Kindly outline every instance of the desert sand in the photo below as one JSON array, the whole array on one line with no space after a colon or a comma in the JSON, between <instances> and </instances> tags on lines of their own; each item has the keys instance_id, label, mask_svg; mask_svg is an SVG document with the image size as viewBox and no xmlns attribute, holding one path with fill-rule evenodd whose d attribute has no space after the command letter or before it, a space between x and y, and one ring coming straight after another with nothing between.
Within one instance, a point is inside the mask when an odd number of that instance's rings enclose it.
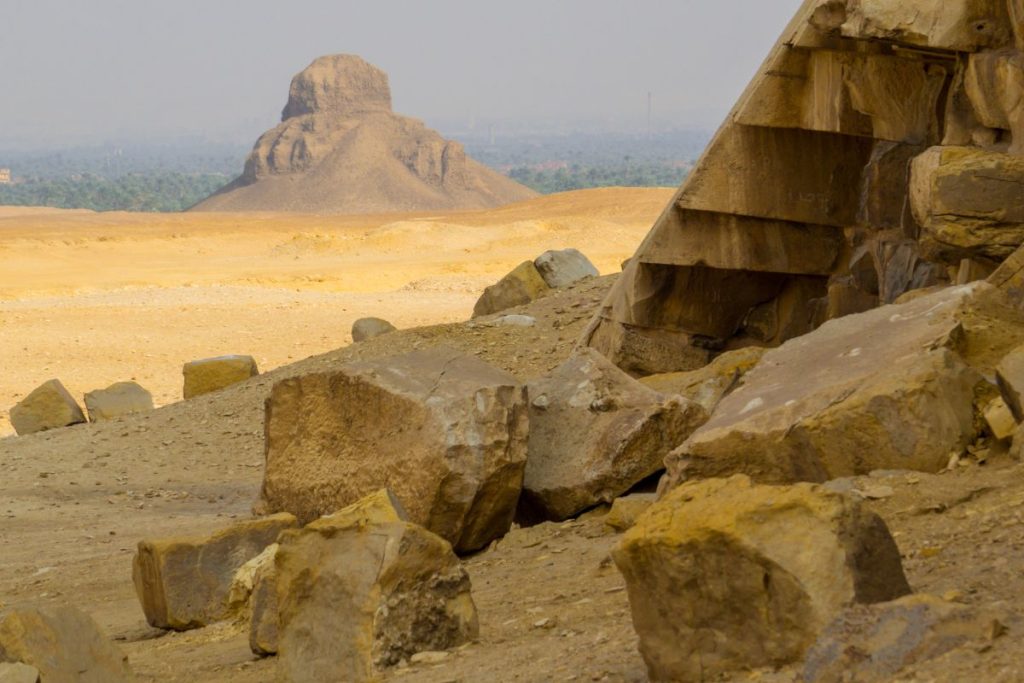
<instances>
[{"instance_id":1,"label":"desert sand","mask_svg":"<svg viewBox=\"0 0 1024 683\"><path fill-rule=\"evenodd\" d=\"M671 195L669 189L601 189L544 197L494 210L443 215L397 214L350 217L292 214L137 214L0 207L0 431L0 436L11 434L8 409L41 382L56 376L76 395L132 378L152 391L158 406L181 399L181 365L188 360L228 353L253 354L263 371L349 344L352 321L365 316L385 317L401 328L468 319L480 291L519 263L549 249L576 247L584 251L604 274L619 272L621 261L630 256Z\"/></svg>"}]
</instances>

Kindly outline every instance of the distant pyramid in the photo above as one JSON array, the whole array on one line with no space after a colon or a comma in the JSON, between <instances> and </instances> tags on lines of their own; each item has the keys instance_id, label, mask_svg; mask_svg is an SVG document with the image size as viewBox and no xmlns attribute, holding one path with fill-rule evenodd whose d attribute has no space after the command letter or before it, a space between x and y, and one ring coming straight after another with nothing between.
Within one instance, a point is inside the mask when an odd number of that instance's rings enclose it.
<instances>
[{"instance_id":1,"label":"distant pyramid","mask_svg":"<svg viewBox=\"0 0 1024 683\"><path fill-rule=\"evenodd\" d=\"M293 78L281 124L263 134L254 146L240 177L192 209L202 211L295 211L351 213L488 208L536 196L531 190L467 157L461 143L446 140L417 120L392 113L391 96L387 74L354 55L322 56Z\"/></svg>"}]
</instances>

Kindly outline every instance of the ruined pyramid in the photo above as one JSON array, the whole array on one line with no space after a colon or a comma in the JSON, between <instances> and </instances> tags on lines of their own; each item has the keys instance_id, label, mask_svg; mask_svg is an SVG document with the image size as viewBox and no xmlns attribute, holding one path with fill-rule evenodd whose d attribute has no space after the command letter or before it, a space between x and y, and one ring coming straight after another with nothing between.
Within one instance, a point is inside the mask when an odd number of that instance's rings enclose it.
<instances>
[{"instance_id":1,"label":"ruined pyramid","mask_svg":"<svg viewBox=\"0 0 1024 683\"><path fill-rule=\"evenodd\" d=\"M260 136L248 158L241 176L192 209L203 211L294 211L350 213L488 208L536 196L533 191L467 157L460 143L446 140L419 121L392 113L389 82L386 73L353 55L333 55L319 58L292 79L287 105L282 112L282 123Z\"/></svg>"},{"instance_id":2,"label":"ruined pyramid","mask_svg":"<svg viewBox=\"0 0 1024 683\"><path fill-rule=\"evenodd\" d=\"M1024 242L1024 0L806 0L696 166L637 251L582 340L636 375L694 369L724 350L751 345L772 346L812 330L826 320L891 302L910 290L984 277Z\"/></svg>"}]
</instances>

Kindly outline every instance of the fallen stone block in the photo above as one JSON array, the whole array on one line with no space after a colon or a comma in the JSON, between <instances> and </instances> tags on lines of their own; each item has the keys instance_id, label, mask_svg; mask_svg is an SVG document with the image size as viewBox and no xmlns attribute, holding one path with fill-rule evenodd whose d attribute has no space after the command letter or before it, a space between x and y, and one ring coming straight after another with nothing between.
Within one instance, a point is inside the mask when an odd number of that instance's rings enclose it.
<instances>
[{"instance_id":1,"label":"fallen stone block","mask_svg":"<svg viewBox=\"0 0 1024 683\"><path fill-rule=\"evenodd\" d=\"M450 541L459 553L479 549L506 533L512 521L526 463L527 423L526 390L515 378L480 361L450 349L433 349L400 356L350 364L339 371L287 379L275 384L266 407L266 467L261 496L268 511L290 511L305 523L355 502L379 488L389 487L401 502L411 519Z\"/></svg>"},{"instance_id":2,"label":"fallen stone block","mask_svg":"<svg viewBox=\"0 0 1024 683\"><path fill-rule=\"evenodd\" d=\"M603 519L605 525L616 531L625 531L634 526L639 517L651 507L657 501L657 495L653 493L635 493L615 499L612 504L610 509Z\"/></svg>"},{"instance_id":3,"label":"fallen stone block","mask_svg":"<svg viewBox=\"0 0 1024 683\"><path fill-rule=\"evenodd\" d=\"M511 308L529 303L549 293L551 289L546 283L531 260L521 264L494 285L487 287L475 305L473 313L474 318L499 312Z\"/></svg>"},{"instance_id":4,"label":"fallen stone block","mask_svg":"<svg viewBox=\"0 0 1024 683\"><path fill-rule=\"evenodd\" d=\"M358 319L354 322L352 327L351 334L354 342L358 343L396 331L398 329L389 322L379 318L370 317Z\"/></svg>"},{"instance_id":5,"label":"fallen stone block","mask_svg":"<svg viewBox=\"0 0 1024 683\"><path fill-rule=\"evenodd\" d=\"M548 287L553 288L565 287L590 277L599 277L600 273L585 255L573 248L547 251L534 260L534 265Z\"/></svg>"},{"instance_id":6,"label":"fallen stone block","mask_svg":"<svg viewBox=\"0 0 1024 683\"><path fill-rule=\"evenodd\" d=\"M1013 350L1002 359L997 367L996 378L1001 395L1018 423L1024 421L1024 382L1024 345Z\"/></svg>"},{"instance_id":7,"label":"fallen stone block","mask_svg":"<svg viewBox=\"0 0 1024 683\"><path fill-rule=\"evenodd\" d=\"M86 418L79 405L59 380L53 378L35 389L10 410L10 420L17 434L24 435L69 426L86 422Z\"/></svg>"},{"instance_id":8,"label":"fallen stone block","mask_svg":"<svg viewBox=\"0 0 1024 683\"><path fill-rule=\"evenodd\" d=\"M294 516L284 513L269 517L241 522L205 538L174 538L140 542L133 560L133 582L148 623L157 628L180 630L198 628L228 617L233 612L228 600L236 573L247 562L261 553L276 540L281 531L295 527L297 523Z\"/></svg>"},{"instance_id":9,"label":"fallen stone block","mask_svg":"<svg viewBox=\"0 0 1024 683\"><path fill-rule=\"evenodd\" d=\"M278 647L278 615L276 586L277 576L274 560L279 546L275 544L268 561L253 560L241 569L236 576L236 585L244 585L249 582L251 595L250 648L255 654L262 655L276 654ZM382 489L333 514L326 515L307 525L306 530L322 530L363 529L373 524L382 524L407 521L407 516L401 504L391 491ZM248 581L250 573L247 569L251 571L252 580Z\"/></svg>"},{"instance_id":10,"label":"fallen stone block","mask_svg":"<svg viewBox=\"0 0 1024 683\"><path fill-rule=\"evenodd\" d=\"M765 482L822 481L884 469L910 469L937 472L946 466L951 452L961 452L974 438L974 389L982 378L959 354L966 334L963 322L974 299L991 290L985 283L945 289L897 306L889 306L831 321L815 331L768 352L737 388L720 402L710 420L665 459L668 471L662 490L688 479L744 473Z\"/></svg>"},{"instance_id":11,"label":"fallen stone block","mask_svg":"<svg viewBox=\"0 0 1024 683\"><path fill-rule=\"evenodd\" d=\"M957 648L969 645L980 647L1000 636L1004 626L998 617L975 608L947 602L935 596L923 594L906 596L890 602L872 605L857 605L847 608L832 624L827 627L807 654L801 679L806 683L842 683L846 681L879 681L896 680L898 674L904 667L934 659Z\"/></svg>"},{"instance_id":12,"label":"fallen stone block","mask_svg":"<svg viewBox=\"0 0 1024 683\"><path fill-rule=\"evenodd\" d=\"M1010 409L1002 398L996 398L989 403L983 411L983 415L985 422L994 438L998 440L1006 440L1011 438L1016 430L1017 426L1017 421L1014 417Z\"/></svg>"},{"instance_id":13,"label":"fallen stone block","mask_svg":"<svg viewBox=\"0 0 1024 683\"><path fill-rule=\"evenodd\" d=\"M639 383L593 349L583 349L547 376L529 384L530 408L529 444L520 510L522 517L528 521L564 520L601 503L609 503L645 479L662 470L665 456L708 419L706 412L700 405L679 396L663 395Z\"/></svg>"},{"instance_id":14,"label":"fallen stone block","mask_svg":"<svg viewBox=\"0 0 1024 683\"><path fill-rule=\"evenodd\" d=\"M613 552L613 559L625 578L640 649L652 681L711 680L729 672L764 667L777 667L800 660L821 632L850 604L883 602L910 593L900 560L900 553L884 522L854 499L816 485L772 486L755 485L743 475L688 483L672 491L640 517Z\"/></svg>"},{"instance_id":15,"label":"fallen stone block","mask_svg":"<svg viewBox=\"0 0 1024 683\"><path fill-rule=\"evenodd\" d=\"M469 577L448 542L416 525L405 522L391 522L344 529L325 527L283 533L276 563L279 617L278 680L294 683L334 680L356 682L378 680L381 672L418 652L446 650L477 638L479 628Z\"/></svg>"},{"instance_id":16,"label":"fallen stone block","mask_svg":"<svg viewBox=\"0 0 1024 683\"><path fill-rule=\"evenodd\" d=\"M933 260L940 260L950 265L958 265L963 258L980 258L998 262L1005 259L1024 243L1024 158L1016 156L966 147L933 147L913 160L909 197L914 216L923 229L922 242L925 253Z\"/></svg>"},{"instance_id":17,"label":"fallen stone block","mask_svg":"<svg viewBox=\"0 0 1024 683\"><path fill-rule=\"evenodd\" d=\"M34 667L21 663L0 663L0 683L39 683L40 671Z\"/></svg>"},{"instance_id":18,"label":"fallen stone block","mask_svg":"<svg viewBox=\"0 0 1024 683\"><path fill-rule=\"evenodd\" d=\"M246 380L259 374L255 360L251 356L243 355L228 355L217 357L192 361L185 364L183 368L184 382L183 397L187 399L222 389L232 385Z\"/></svg>"},{"instance_id":19,"label":"fallen stone block","mask_svg":"<svg viewBox=\"0 0 1024 683\"><path fill-rule=\"evenodd\" d=\"M101 630L90 616L74 607L64 605L13 609L0 617L0 661L20 663L34 668L43 683L118 683L133 680L126 657Z\"/></svg>"},{"instance_id":20,"label":"fallen stone block","mask_svg":"<svg viewBox=\"0 0 1024 683\"><path fill-rule=\"evenodd\" d=\"M653 375L639 379L641 383L663 394L677 394L696 402L710 414L725 395L739 386L744 375L756 366L768 349L761 347L749 347L724 353L702 368L686 372Z\"/></svg>"},{"instance_id":21,"label":"fallen stone block","mask_svg":"<svg viewBox=\"0 0 1024 683\"><path fill-rule=\"evenodd\" d=\"M154 410L154 403L151 393L135 382L126 381L113 384L105 389L88 392L84 396L84 402L91 422L110 420L120 417Z\"/></svg>"}]
</instances>

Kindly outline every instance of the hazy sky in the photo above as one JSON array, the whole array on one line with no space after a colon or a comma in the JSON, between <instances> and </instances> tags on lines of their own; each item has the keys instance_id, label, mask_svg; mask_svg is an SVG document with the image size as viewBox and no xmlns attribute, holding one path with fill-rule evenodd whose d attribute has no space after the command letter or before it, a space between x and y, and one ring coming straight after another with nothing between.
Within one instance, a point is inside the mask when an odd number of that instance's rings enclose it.
<instances>
[{"instance_id":1,"label":"hazy sky","mask_svg":"<svg viewBox=\"0 0 1024 683\"><path fill-rule=\"evenodd\" d=\"M621 130L646 126L647 91L653 91L658 122L713 128L743 88L801 0L276 0L0 0L0 146L40 147L83 142L124 141L194 135L221 141L249 141L279 120L291 76L317 56L337 52L357 53L389 73L396 110L448 129L495 121L608 122Z\"/></svg>"}]
</instances>

